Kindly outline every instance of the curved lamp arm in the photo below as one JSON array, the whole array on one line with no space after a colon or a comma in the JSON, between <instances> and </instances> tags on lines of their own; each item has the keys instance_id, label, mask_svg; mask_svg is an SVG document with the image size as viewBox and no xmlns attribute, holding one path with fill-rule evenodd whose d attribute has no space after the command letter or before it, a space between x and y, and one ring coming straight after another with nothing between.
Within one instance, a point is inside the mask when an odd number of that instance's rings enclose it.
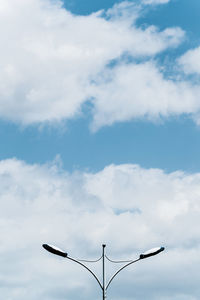
<instances>
[{"instance_id":1,"label":"curved lamp arm","mask_svg":"<svg viewBox=\"0 0 200 300\"><path fill-rule=\"evenodd\" d=\"M133 261L131 261L118 270L111 278L108 283L106 287L106 289L107 289L114 278L119 272L128 266L142 259L148 258L148 257L156 255L163 251L164 251L165 248L163 247L158 247L151 249L141 254L140 254L139 258ZM111 261L110 258L109 260Z\"/></svg>"},{"instance_id":2,"label":"curved lamp arm","mask_svg":"<svg viewBox=\"0 0 200 300\"><path fill-rule=\"evenodd\" d=\"M75 262L82 266L90 272L96 280L101 288L102 289L103 289L102 284L101 284L99 279L97 277L86 265L79 261L75 259L68 256L66 258Z\"/></svg>"},{"instance_id":3,"label":"curved lamp arm","mask_svg":"<svg viewBox=\"0 0 200 300\"><path fill-rule=\"evenodd\" d=\"M77 263L82 266L90 272L96 280L103 291L103 287L96 275L84 264L80 261L73 258L69 257L67 253L59 248L53 245L45 244L42 245L44 249L51 253L68 259ZM97 260L97 261L101 259L101 258Z\"/></svg>"},{"instance_id":4,"label":"curved lamp arm","mask_svg":"<svg viewBox=\"0 0 200 300\"><path fill-rule=\"evenodd\" d=\"M130 262L124 266L119 269L111 278L108 283L106 287L106 291L107 290L112 281L119 272L123 270L123 269L136 262L142 259L140 258L139 258L135 260Z\"/></svg>"}]
</instances>

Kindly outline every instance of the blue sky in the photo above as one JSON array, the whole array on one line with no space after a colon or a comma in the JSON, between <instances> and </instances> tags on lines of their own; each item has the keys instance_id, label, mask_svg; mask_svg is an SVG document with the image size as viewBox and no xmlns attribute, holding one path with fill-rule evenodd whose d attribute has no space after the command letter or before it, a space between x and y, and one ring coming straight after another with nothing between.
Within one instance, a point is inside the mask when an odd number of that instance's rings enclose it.
<instances>
[{"instance_id":1,"label":"blue sky","mask_svg":"<svg viewBox=\"0 0 200 300\"><path fill-rule=\"evenodd\" d=\"M62 259L53 257L42 250L41 244L45 242L54 243L79 257L98 257L102 242L108 244L108 254L114 258L135 258L141 251L161 245L166 246L165 252L128 270L114 282L107 299L128 300L140 299L161 300L198 300L200 293L198 280L200 249L199 215L200 211L200 161L199 157L200 143L200 51L199 16L200 4L198 0L143 0L139 1L91 0L19 0L2 1L0 8L0 34L1 38L0 57L0 205L0 231L2 239L0 246L2 272L0 276L0 292L7 300L34 300L41 297L45 300L61 300L100 299L101 295L90 277L71 264L63 264Z\"/></svg>"},{"instance_id":2,"label":"blue sky","mask_svg":"<svg viewBox=\"0 0 200 300\"><path fill-rule=\"evenodd\" d=\"M26 161L29 163L44 163L52 161L58 155L62 161L63 167L70 171L77 170L83 170L98 171L108 164L136 163L147 168L161 168L168 172L179 170L183 170L189 172L198 172L200 167L199 152L200 145L199 128L192 121L187 119L171 120L161 124L154 124L147 122L128 122L124 124L117 124L109 128L104 128L95 134L90 132L88 125L88 119L82 119L70 122L66 125L67 129L51 128L39 130L33 127L24 129L12 124L2 124L1 131L2 145L0 151L2 159L15 157Z\"/></svg>"},{"instance_id":3,"label":"blue sky","mask_svg":"<svg viewBox=\"0 0 200 300\"><path fill-rule=\"evenodd\" d=\"M152 167L161 168L167 171L173 171L180 169L190 172L193 171L199 171L199 151L200 143L198 126L186 116L173 117L163 122L162 120L155 123L149 122L145 120L133 120L102 128L97 133L91 133L89 126L91 118L91 109L86 107L81 115L72 120L65 121L63 126L55 125L45 126L41 129L38 129L38 125L24 127L19 124L1 120L1 137L2 145L0 149L0 154L2 159L14 157L24 160L30 163L44 163L52 160L59 154L63 162L63 166L68 170L81 169L88 169L95 171L102 169L104 166L113 163L137 163L147 168ZM181 1L172 1L171 3L154 7L147 10L142 18L138 20L138 24L153 24L162 29L167 27L178 26L187 31L187 38L178 48L162 53L164 59L168 58L173 63L174 58L191 48L197 46L199 42L198 29L198 1ZM65 1L65 7L70 9L74 14L89 14L101 9L106 9L118 2L112 1ZM142 150L148 148L148 152Z\"/></svg>"}]
</instances>

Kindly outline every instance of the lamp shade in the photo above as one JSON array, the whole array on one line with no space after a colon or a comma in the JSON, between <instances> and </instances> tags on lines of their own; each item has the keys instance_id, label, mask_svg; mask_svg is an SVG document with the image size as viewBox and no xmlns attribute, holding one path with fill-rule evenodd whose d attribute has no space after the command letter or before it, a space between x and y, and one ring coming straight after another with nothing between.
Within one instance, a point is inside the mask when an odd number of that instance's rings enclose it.
<instances>
[{"instance_id":1,"label":"lamp shade","mask_svg":"<svg viewBox=\"0 0 200 300\"><path fill-rule=\"evenodd\" d=\"M156 255L161 252L164 251L165 248L163 247L155 247L157 248L153 248L141 254L140 255L140 259L142 259L152 256Z\"/></svg>"},{"instance_id":2,"label":"lamp shade","mask_svg":"<svg viewBox=\"0 0 200 300\"><path fill-rule=\"evenodd\" d=\"M55 246L47 244L44 244L42 245L44 249L56 255L62 256L63 257L67 257L67 253Z\"/></svg>"}]
</instances>

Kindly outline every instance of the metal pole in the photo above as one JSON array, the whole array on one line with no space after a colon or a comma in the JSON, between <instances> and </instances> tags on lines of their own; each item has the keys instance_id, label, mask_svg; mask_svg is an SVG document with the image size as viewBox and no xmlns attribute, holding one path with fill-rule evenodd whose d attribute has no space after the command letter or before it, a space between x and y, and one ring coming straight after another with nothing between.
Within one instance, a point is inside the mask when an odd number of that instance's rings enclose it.
<instances>
[{"instance_id":1,"label":"metal pole","mask_svg":"<svg viewBox=\"0 0 200 300\"><path fill-rule=\"evenodd\" d=\"M103 277L102 288L103 286L102 292L103 290L103 300L107 299L106 298L106 285L105 270L105 249L106 245L104 243L102 246L102 258L103 266L102 264Z\"/></svg>"}]
</instances>

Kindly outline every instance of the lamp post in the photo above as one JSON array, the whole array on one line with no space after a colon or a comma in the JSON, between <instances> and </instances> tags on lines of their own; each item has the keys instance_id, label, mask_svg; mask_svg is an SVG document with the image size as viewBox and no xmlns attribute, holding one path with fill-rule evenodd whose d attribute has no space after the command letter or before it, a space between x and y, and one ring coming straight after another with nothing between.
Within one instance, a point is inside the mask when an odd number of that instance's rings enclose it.
<instances>
[{"instance_id":1,"label":"lamp post","mask_svg":"<svg viewBox=\"0 0 200 300\"><path fill-rule=\"evenodd\" d=\"M90 272L96 280L100 287L102 291L103 300L107 299L106 298L106 292L112 281L119 272L130 265L140 260L156 255L161 252L166 248L162 247L159 247L151 249L141 254L140 255L137 259L133 260L121 261L116 261L112 260L105 254L105 250L106 246L104 243L102 246L102 254L100 258L96 260L87 260L75 259L71 257L64 251L55 246L47 244L42 244L43 248L48 251L54 254L68 259L77 263L82 266ZM124 265L120 268L118 270L110 279L107 284L106 281L106 274L105 263L106 259L111 262L114 263L124 263ZM101 260L102 258L102 281L96 276L94 272L87 267L83 262L96 262Z\"/></svg>"}]
</instances>

